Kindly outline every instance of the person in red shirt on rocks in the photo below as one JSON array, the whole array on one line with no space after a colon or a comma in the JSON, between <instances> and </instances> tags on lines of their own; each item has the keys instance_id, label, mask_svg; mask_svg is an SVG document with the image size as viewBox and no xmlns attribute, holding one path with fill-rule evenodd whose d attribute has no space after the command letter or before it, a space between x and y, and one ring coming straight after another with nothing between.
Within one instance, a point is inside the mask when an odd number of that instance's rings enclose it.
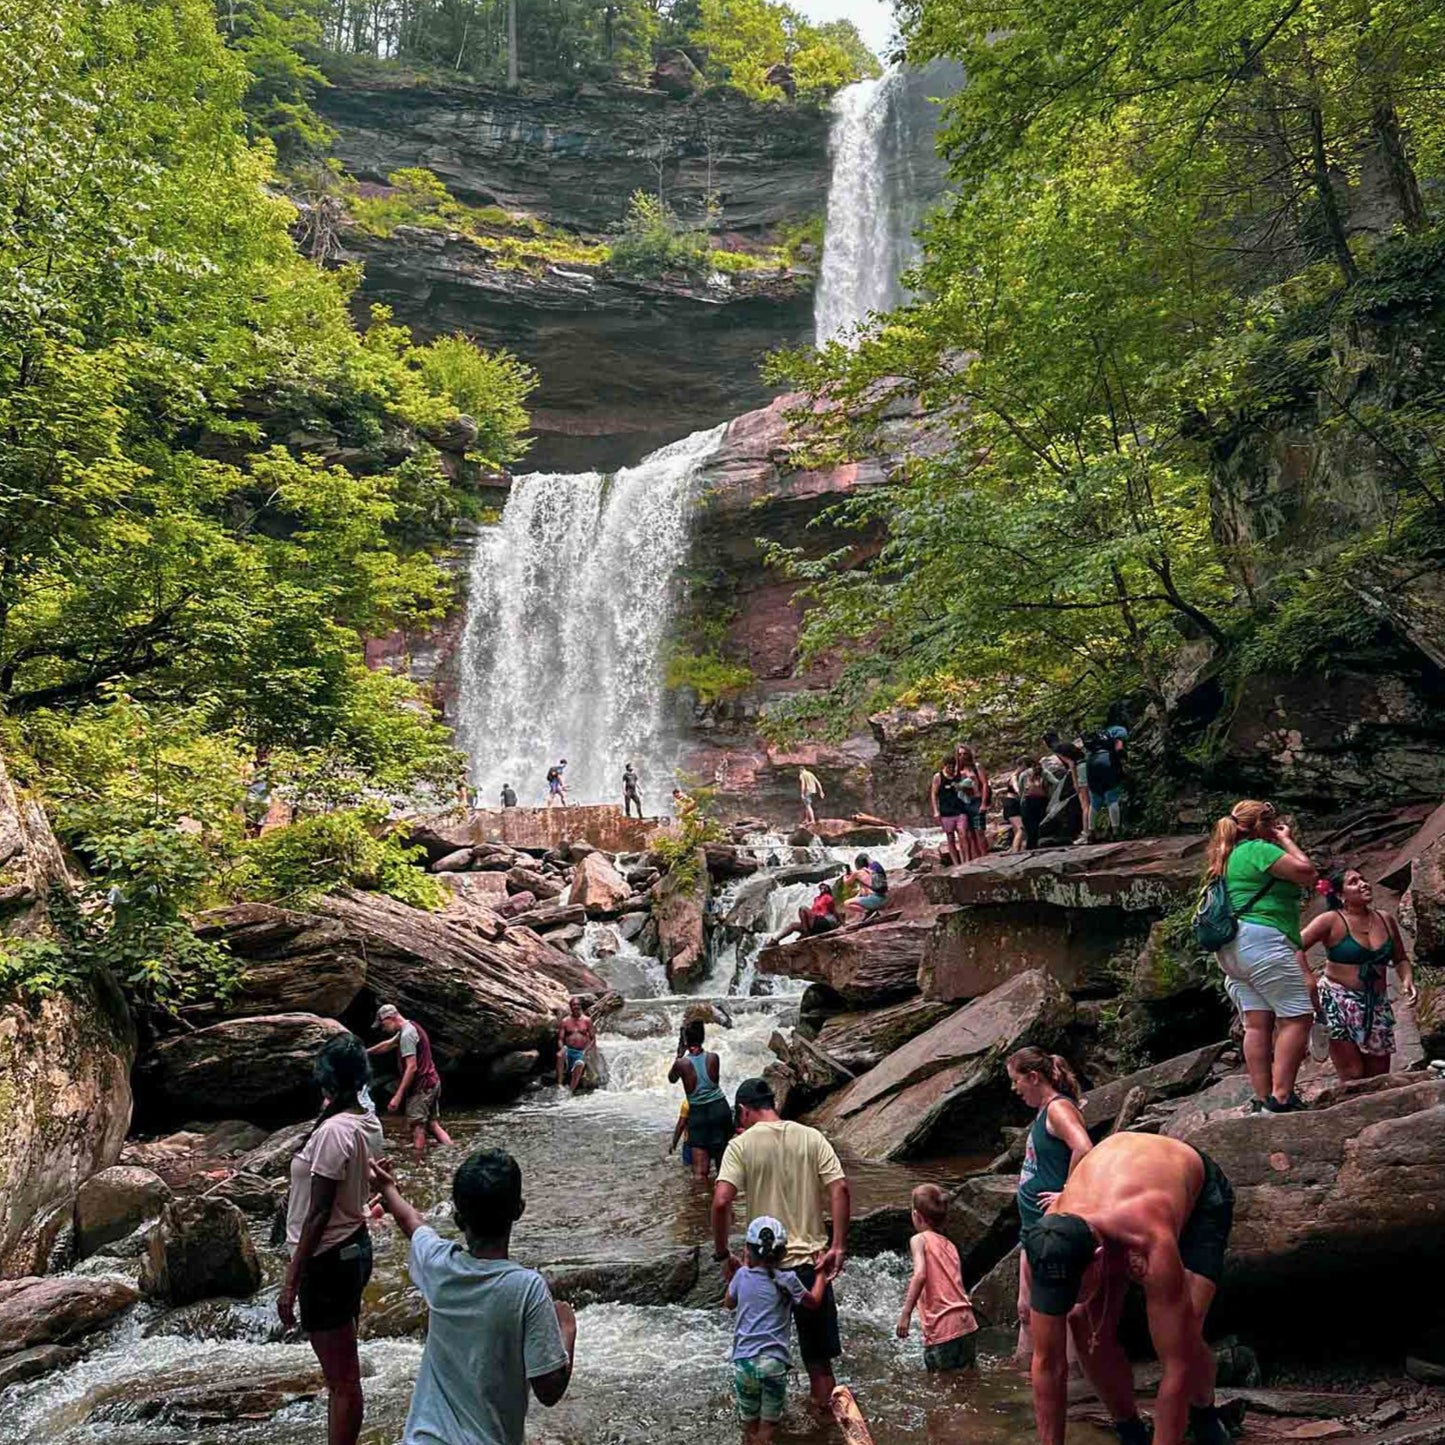
<instances>
[{"instance_id":1,"label":"person in red shirt on rocks","mask_svg":"<svg viewBox=\"0 0 1445 1445\"><path fill-rule=\"evenodd\" d=\"M384 1004L378 1009L374 1024L389 1036L366 1051L372 1056L398 1049L401 1066L400 1080L388 1104L388 1112L404 1112L412 1132L414 1148L418 1159L425 1156L428 1133L439 1145L450 1145L452 1141L440 1122L439 1108L441 1081L434 1062L429 1038L422 1026L403 1017L395 1004Z\"/></svg>"},{"instance_id":2,"label":"person in red shirt on rocks","mask_svg":"<svg viewBox=\"0 0 1445 1445\"><path fill-rule=\"evenodd\" d=\"M825 881L819 884L818 892L809 906L798 909L797 920L781 932L768 940L769 946L776 946L795 936L803 938L828 932L840 926L831 883Z\"/></svg>"}]
</instances>

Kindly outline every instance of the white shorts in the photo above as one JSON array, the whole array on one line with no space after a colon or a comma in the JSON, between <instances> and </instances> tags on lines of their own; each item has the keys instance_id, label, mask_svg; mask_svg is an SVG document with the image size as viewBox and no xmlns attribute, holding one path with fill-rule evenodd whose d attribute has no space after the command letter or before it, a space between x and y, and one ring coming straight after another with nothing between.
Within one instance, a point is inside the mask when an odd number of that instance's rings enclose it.
<instances>
[{"instance_id":1,"label":"white shorts","mask_svg":"<svg viewBox=\"0 0 1445 1445\"><path fill-rule=\"evenodd\" d=\"M1217 956L1224 974L1226 991L1241 1013L1254 1011L1269 1012L1282 1019L1313 1015L1314 1010L1307 984L1297 963L1295 945L1280 931L1270 926L1248 921L1240 921L1236 938L1219 950Z\"/></svg>"}]
</instances>

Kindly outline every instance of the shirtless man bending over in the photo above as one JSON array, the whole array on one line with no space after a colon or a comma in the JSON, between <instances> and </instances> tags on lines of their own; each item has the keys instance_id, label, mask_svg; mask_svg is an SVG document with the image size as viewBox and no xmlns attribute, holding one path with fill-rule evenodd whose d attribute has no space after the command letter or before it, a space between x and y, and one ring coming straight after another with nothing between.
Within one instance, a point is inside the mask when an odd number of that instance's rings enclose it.
<instances>
[{"instance_id":1,"label":"shirtless man bending over","mask_svg":"<svg viewBox=\"0 0 1445 1445\"><path fill-rule=\"evenodd\" d=\"M586 1050L596 1043L595 1029L592 1019L583 1013L580 998L572 997L569 1001L569 1013L563 1016L559 1029L559 1042L557 1058L557 1082L559 1089L566 1082L574 1094L582 1083L586 1066Z\"/></svg>"},{"instance_id":2,"label":"shirtless man bending over","mask_svg":"<svg viewBox=\"0 0 1445 1445\"><path fill-rule=\"evenodd\" d=\"M1203 1336L1203 1324L1221 1276L1233 1212L1233 1191L1217 1165L1187 1144L1166 1137L1127 1132L1109 1137L1079 1161L1041 1222L1025 1234L1024 1246L1033 1276L1031 1317L1034 1345L1032 1381L1037 1428L1041 1445L1064 1445L1068 1379L1067 1332L1071 1332L1084 1370L1115 1422L1124 1445L1147 1445L1149 1434L1135 1407L1131 1368L1116 1335L1128 1281L1142 1282L1152 1340L1163 1371L1154 1412L1154 1445L1181 1445L1188 1425L1198 1445L1228 1445L1229 1437L1214 1407L1215 1363Z\"/></svg>"}]
</instances>

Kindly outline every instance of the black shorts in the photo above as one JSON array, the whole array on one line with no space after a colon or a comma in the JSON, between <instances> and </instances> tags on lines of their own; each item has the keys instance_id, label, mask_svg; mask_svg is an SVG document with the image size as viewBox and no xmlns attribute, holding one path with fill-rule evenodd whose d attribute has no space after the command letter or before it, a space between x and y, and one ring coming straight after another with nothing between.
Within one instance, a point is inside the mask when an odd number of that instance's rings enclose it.
<instances>
[{"instance_id":1,"label":"black shorts","mask_svg":"<svg viewBox=\"0 0 1445 1445\"><path fill-rule=\"evenodd\" d=\"M338 1329L359 1319L362 1295L372 1273L373 1255L368 1231L364 1226L353 1235L332 1248L312 1256L303 1267L298 1284L299 1315L303 1331L308 1334Z\"/></svg>"},{"instance_id":2,"label":"black shorts","mask_svg":"<svg viewBox=\"0 0 1445 1445\"><path fill-rule=\"evenodd\" d=\"M1002 805L1002 816L1005 821L1021 817L1021 805L1018 797L1011 795L1005 795Z\"/></svg>"},{"instance_id":3,"label":"black shorts","mask_svg":"<svg viewBox=\"0 0 1445 1445\"><path fill-rule=\"evenodd\" d=\"M924 1345L924 1368L930 1372L942 1372L971 1367L976 1364L977 1333L968 1333L935 1345Z\"/></svg>"},{"instance_id":4,"label":"black shorts","mask_svg":"<svg viewBox=\"0 0 1445 1445\"><path fill-rule=\"evenodd\" d=\"M1186 1270L1216 1283L1222 1278L1227 1247L1233 1219L1234 1193L1230 1182L1216 1163L1201 1151L1197 1151L1204 1165L1204 1181L1194 1207L1180 1235L1179 1246L1181 1260Z\"/></svg>"},{"instance_id":5,"label":"black shorts","mask_svg":"<svg viewBox=\"0 0 1445 1445\"><path fill-rule=\"evenodd\" d=\"M715 1160L719 1160L734 1132L734 1118L732 1109L724 1097L690 1107L687 1128L687 1140L690 1148L704 1150Z\"/></svg>"},{"instance_id":6,"label":"black shorts","mask_svg":"<svg viewBox=\"0 0 1445 1445\"><path fill-rule=\"evenodd\" d=\"M793 1316L798 1338L800 1355L804 1365L826 1364L842 1354L837 1308L833 1288L830 1282L825 1291L819 1309L811 1310L800 1306L794 1307ZM816 1277L816 1267L811 1264L799 1264L792 1268L805 1289L811 1289Z\"/></svg>"}]
</instances>

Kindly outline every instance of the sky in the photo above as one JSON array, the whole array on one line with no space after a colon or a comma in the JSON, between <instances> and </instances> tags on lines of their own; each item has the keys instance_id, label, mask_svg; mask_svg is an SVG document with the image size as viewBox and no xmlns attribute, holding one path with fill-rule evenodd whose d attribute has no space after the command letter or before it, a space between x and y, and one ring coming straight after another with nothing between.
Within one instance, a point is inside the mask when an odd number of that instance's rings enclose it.
<instances>
[{"instance_id":1,"label":"sky","mask_svg":"<svg viewBox=\"0 0 1445 1445\"><path fill-rule=\"evenodd\" d=\"M819 23L843 17L852 20L862 36L875 52L882 54L893 32L892 8L888 0L794 0L795 7L811 20Z\"/></svg>"}]
</instances>

